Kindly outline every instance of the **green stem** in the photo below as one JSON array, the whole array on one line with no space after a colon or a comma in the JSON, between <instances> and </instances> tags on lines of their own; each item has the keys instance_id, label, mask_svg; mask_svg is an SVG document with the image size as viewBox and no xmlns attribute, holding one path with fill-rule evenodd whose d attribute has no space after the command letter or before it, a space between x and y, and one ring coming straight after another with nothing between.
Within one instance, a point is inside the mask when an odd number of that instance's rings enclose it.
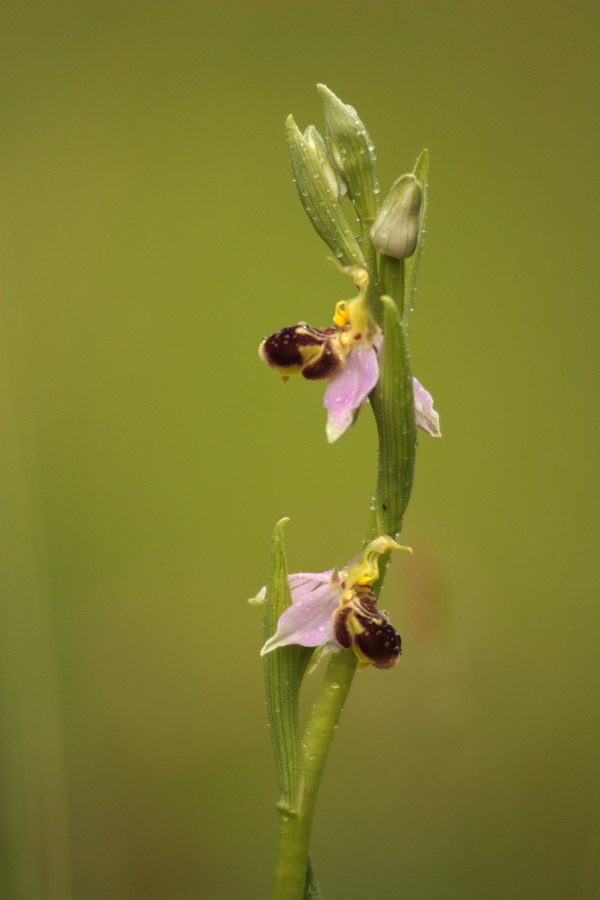
<instances>
[{"instance_id":1,"label":"green stem","mask_svg":"<svg viewBox=\"0 0 600 900\"><path fill-rule=\"evenodd\" d=\"M343 651L332 655L320 690L311 713L302 744L304 782L296 815L282 810L273 900L300 900L304 895L312 824L318 791L329 750L359 661L352 651Z\"/></svg>"},{"instance_id":2,"label":"green stem","mask_svg":"<svg viewBox=\"0 0 600 900\"><path fill-rule=\"evenodd\" d=\"M302 809L310 830L318 790L330 747L358 664L358 659L352 651L332 653L323 683L313 707L304 736L303 745L303 755L305 771L305 782Z\"/></svg>"},{"instance_id":3,"label":"green stem","mask_svg":"<svg viewBox=\"0 0 600 900\"><path fill-rule=\"evenodd\" d=\"M376 320L380 320L380 314L381 308L379 302L379 298L384 291L381 286L378 265L378 256L372 243L369 232L370 224L361 221L361 247L365 262L370 274L371 279L370 290L370 296L373 314Z\"/></svg>"},{"instance_id":4,"label":"green stem","mask_svg":"<svg viewBox=\"0 0 600 900\"><path fill-rule=\"evenodd\" d=\"M400 318L403 318L404 304L404 295L405 269L404 260L399 260L381 253L380 268L380 273L381 293L390 296L395 302L398 308Z\"/></svg>"}]
</instances>

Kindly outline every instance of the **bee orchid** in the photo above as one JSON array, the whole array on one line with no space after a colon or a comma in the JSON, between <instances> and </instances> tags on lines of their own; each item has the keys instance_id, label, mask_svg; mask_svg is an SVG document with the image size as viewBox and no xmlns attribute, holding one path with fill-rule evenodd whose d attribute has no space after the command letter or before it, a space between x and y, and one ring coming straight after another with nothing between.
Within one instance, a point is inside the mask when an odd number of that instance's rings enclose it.
<instances>
[{"instance_id":1,"label":"bee orchid","mask_svg":"<svg viewBox=\"0 0 600 900\"><path fill-rule=\"evenodd\" d=\"M326 435L329 442L333 443L346 432L356 419L360 410L379 380L379 357L383 347L384 337L378 325L371 316L368 297L369 276L365 266L351 266L346 269L360 290L355 300L338 302L333 319L334 327L319 329L302 322L294 326L289 326L263 340L259 347L259 354L262 360L281 374L285 382L292 375L301 374L308 380L328 379L329 383L325 393L324 404L327 411ZM432 396L413 378L416 423L434 437L440 436L439 417L433 406Z\"/></svg>"},{"instance_id":2,"label":"bee orchid","mask_svg":"<svg viewBox=\"0 0 600 900\"><path fill-rule=\"evenodd\" d=\"M297 644L308 647L321 648L323 652L338 652L343 649L352 649L359 659L361 668L371 664L378 668L391 668L396 664L401 653L401 638L389 621L387 613L379 609L372 587L379 576L378 559L380 555L394 549L412 550L397 543L386 534L370 542L359 556L340 569L334 568L321 573L299 573L288 576L292 602L280 617L276 631L266 642L261 651L262 656L288 644ZM264 587L254 602L264 602L267 591Z\"/></svg>"}]
</instances>

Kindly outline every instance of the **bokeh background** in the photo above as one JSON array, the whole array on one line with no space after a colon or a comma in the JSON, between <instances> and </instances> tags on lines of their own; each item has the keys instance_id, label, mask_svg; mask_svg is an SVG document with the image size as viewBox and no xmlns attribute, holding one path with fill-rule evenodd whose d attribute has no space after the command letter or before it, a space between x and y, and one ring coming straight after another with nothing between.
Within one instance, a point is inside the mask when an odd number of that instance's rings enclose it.
<instances>
[{"instance_id":1,"label":"bokeh background","mask_svg":"<svg viewBox=\"0 0 600 900\"><path fill-rule=\"evenodd\" d=\"M600 897L600 847L597 360L598 356L598 7L590 2L333 2L4 2L1 29L0 241L2 246L0 632L1 900L264 900L270 893L276 834L276 786L262 691L259 614L244 602L264 583L272 526L286 514L289 569L322 570L355 556L364 532L375 471L374 429L368 409L338 446L325 445L321 385L291 381L286 388L256 358L262 336L301 319L324 325L349 286L323 259L329 254L305 218L292 181L282 128L291 111L301 127L324 124L315 82L322 81L357 108L377 145L382 189L411 167L424 145L431 151L429 228L411 335L414 370L436 398L445 437L421 440L414 493L402 538L416 554L395 558L383 598L404 640L404 657L393 672L366 671L357 678L326 771L314 834L314 857L325 898L579 900Z\"/></svg>"}]
</instances>

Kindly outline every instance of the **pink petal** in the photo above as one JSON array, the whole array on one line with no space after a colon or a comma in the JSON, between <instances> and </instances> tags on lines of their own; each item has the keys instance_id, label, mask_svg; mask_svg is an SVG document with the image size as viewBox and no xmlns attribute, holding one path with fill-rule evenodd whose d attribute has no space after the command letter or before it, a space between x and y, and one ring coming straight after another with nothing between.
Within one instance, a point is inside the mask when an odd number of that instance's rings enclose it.
<instances>
[{"instance_id":1,"label":"pink petal","mask_svg":"<svg viewBox=\"0 0 600 900\"><path fill-rule=\"evenodd\" d=\"M337 440L353 423L356 411L361 407L376 384L379 376L379 364L376 350L372 347L357 345L350 351L344 367L341 372L331 379L325 393L324 404L329 413L326 428L327 439L331 443Z\"/></svg>"},{"instance_id":2,"label":"pink petal","mask_svg":"<svg viewBox=\"0 0 600 900\"><path fill-rule=\"evenodd\" d=\"M296 602L304 597L316 588L319 584L328 583L332 580L332 576L335 570L332 569L322 573L296 573L288 576L292 597L292 602Z\"/></svg>"},{"instance_id":3,"label":"pink petal","mask_svg":"<svg viewBox=\"0 0 600 900\"><path fill-rule=\"evenodd\" d=\"M335 570L332 569L322 573L296 573L288 576L288 579L293 599L300 599L315 588L317 584L329 582ZM255 597L249 599L248 602L253 605L263 605L266 599L266 586L263 586L259 592Z\"/></svg>"},{"instance_id":4,"label":"pink petal","mask_svg":"<svg viewBox=\"0 0 600 900\"><path fill-rule=\"evenodd\" d=\"M413 389L416 419L416 424L424 430L434 437L441 437L441 433L439 423L439 416L433 407L433 398L417 379L413 377Z\"/></svg>"},{"instance_id":5,"label":"pink petal","mask_svg":"<svg viewBox=\"0 0 600 900\"><path fill-rule=\"evenodd\" d=\"M329 649L340 649L335 639L332 617L340 602L342 591L337 573L335 571L313 576L310 573L290 576L290 585L292 589L292 605L280 616L276 632L267 641L261 651L261 655L288 644L298 644L309 647L315 647L323 645L332 645ZM303 579L294 586L295 579ZM325 575L329 576L326 581L322 580Z\"/></svg>"}]
</instances>

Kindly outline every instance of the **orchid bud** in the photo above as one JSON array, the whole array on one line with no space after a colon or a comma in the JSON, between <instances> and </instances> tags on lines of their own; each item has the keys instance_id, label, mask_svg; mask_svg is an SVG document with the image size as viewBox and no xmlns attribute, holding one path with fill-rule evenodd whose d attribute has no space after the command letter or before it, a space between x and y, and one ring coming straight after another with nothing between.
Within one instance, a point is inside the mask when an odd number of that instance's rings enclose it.
<instances>
[{"instance_id":1,"label":"orchid bud","mask_svg":"<svg viewBox=\"0 0 600 900\"><path fill-rule=\"evenodd\" d=\"M330 90L320 83L317 87L323 99L327 132L327 143L330 155L335 166L346 182L351 199L362 222L368 225L375 219L379 189L376 175L374 146L364 125L353 107L344 103Z\"/></svg>"},{"instance_id":2,"label":"orchid bud","mask_svg":"<svg viewBox=\"0 0 600 900\"><path fill-rule=\"evenodd\" d=\"M418 241L422 210L423 188L413 174L406 174L397 179L386 198L370 232L372 241L376 250L396 259L405 259L414 253Z\"/></svg>"},{"instance_id":3,"label":"orchid bud","mask_svg":"<svg viewBox=\"0 0 600 900\"><path fill-rule=\"evenodd\" d=\"M325 141L314 125L310 125L305 131L304 136L305 140L314 153L321 166L326 179L332 192L340 204L347 193L346 184L336 171L327 150Z\"/></svg>"},{"instance_id":4,"label":"orchid bud","mask_svg":"<svg viewBox=\"0 0 600 900\"><path fill-rule=\"evenodd\" d=\"M313 226L319 235L331 249L335 256L345 264L359 264L364 263L362 252L339 205L339 187L331 188L330 175L325 169L314 133L309 131L309 139L300 132L293 119L290 115L286 122L286 134L295 183L303 206Z\"/></svg>"}]
</instances>

